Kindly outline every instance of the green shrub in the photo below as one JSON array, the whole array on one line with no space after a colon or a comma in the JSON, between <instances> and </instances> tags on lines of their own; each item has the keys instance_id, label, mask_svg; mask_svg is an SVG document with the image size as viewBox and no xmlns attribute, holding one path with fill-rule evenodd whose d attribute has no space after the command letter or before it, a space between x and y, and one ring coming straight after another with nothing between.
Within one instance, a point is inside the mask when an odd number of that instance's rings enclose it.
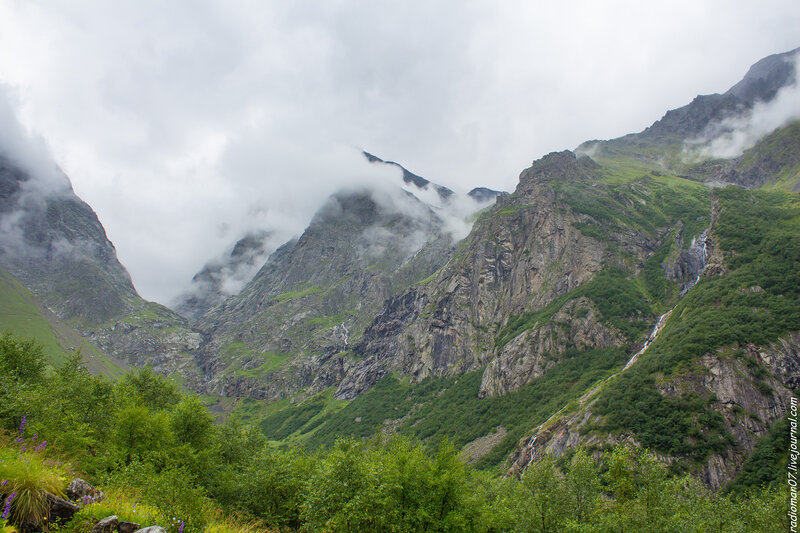
<instances>
[{"instance_id":1,"label":"green shrub","mask_svg":"<svg viewBox=\"0 0 800 533\"><path fill-rule=\"evenodd\" d=\"M0 449L0 493L9 507L10 513L8 517L9 522L18 525L29 523L40 527L45 525L49 505L46 496L47 492L64 497L63 489L66 481L62 474L54 465L48 464L42 453L35 451L24 452L5 442ZM25 446L23 441L19 446ZM12 493L14 497L10 500Z\"/></svg>"}]
</instances>

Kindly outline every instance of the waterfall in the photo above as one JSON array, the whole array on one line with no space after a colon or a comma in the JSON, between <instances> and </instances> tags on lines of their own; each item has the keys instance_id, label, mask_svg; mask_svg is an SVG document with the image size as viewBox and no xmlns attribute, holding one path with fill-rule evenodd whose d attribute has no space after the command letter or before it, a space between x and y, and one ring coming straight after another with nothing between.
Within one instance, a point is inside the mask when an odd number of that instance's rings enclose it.
<instances>
[{"instance_id":1,"label":"waterfall","mask_svg":"<svg viewBox=\"0 0 800 533\"><path fill-rule=\"evenodd\" d=\"M535 450L534 446L539 428L537 428L532 436L526 446L530 450L530 454L528 462L522 470L524 473L533 461L535 454Z\"/></svg>"},{"instance_id":2,"label":"waterfall","mask_svg":"<svg viewBox=\"0 0 800 533\"><path fill-rule=\"evenodd\" d=\"M707 228L697 238L693 238L687 255L697 258L697 274L694 280L685 285L679 296L679 302L688 291L697 284L705 268L707 259ZM661 315L654 326L641 349L630 358L622 369L605 379L603 383L610 381L633 365L641 354L645 352L662 331L675 307L673 307ZM533 434L526 445L530 452L529 460L522 470L523 473L533 461L535 452L534 445L539 432L541 428L565 409L567 405L564 405L543 423L533 430ZM582 404L595 394L600 388L602 384L581 395L580 402Z\"/></svg>"},{"instance_id":3,"label":"waterfall","mask_svg":"<svg viewBox=\"0 0 800 533\"><path fill-rule=\"evenodd\" d=\"M347 327L345 322L343 322L339 327L342 333L343 337L344 349L343 351L347 349L349 338L349 328Z\"/></svg>"},{"instance_id":4,"label":"waterfall","mask_svg":"<svg viewBox=\"0 0 800 533\"><path fill-rule=\"evenodd\" d=\"M674 307L660 316L653 329L649 335L642 348L631 357L623 368L622 370L625 370L635 363L639 356L647 350L649 346L662 330Z\"/></svg>"},{"instance_id":5,"label":"waterfall","mask_svg":"<svg viewBox=\"0 0 800 533\"><path fill-rule=\"evenodd\" d=\"M688 282L683 288L680 296L683 297L699 280L705 268L707 259L707 234L708 230L704 230L697 238L693 238L688 253L688 255L693 258L697 258L699 265L697 268L697 274L693 281Z\"/></svg>"}]
</instances>

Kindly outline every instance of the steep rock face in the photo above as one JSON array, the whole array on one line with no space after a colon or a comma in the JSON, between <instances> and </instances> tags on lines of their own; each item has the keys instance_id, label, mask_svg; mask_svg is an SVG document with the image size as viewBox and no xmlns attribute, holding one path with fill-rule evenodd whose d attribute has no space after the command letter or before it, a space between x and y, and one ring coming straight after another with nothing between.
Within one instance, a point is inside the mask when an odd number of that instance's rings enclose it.
<instances>
[{"instance_id":1,"label":"steep rock face","mask_svg":"<svg viewBox=\"0 0 800 533\"><path fill-rule=\"evenodd\" d=\"M707 240L707 232L703 232L696 238L694 238L688 248L684 248L683 243L683 227L676 234L675 245L675 249L679 251L676 256L667 261L664 267L665 277L669 280L680 283L682 293L688 290L696 281L706 267L708 253Z\"/></svg>"},{"instance_id":2,"label":"steep rock face","mask_svg":"<svg viewBox=\"0 0 800 533\"><path fill-rule=\"evenodd\" d=\"M30 174L11 159L0 156L0 224L4 228L0 240L0 266L12 274L61 319L69 323L109 355L135 365L154 364L165 374L183 373L194 382L200 381L193 358L187 353L199 344L198 334L191 331L185 321L168 309L146 302L138 295L126 270L118 261L114 247L93 210L74 194L68 178L63 174L47 178Z\"/></svg>"},{"instance_id":3,"label":"steep rock face","mask_svg":"<svg viewBox=\"0 0 800 533\"><path fill-rule=\"evenodd\" d=\"M204 364L207 372L218 377L210 384L214 391L249 391L260 397L278 398L310 386L317 390L338 383L349 363L341 358L391 294L427 277L444 263L452 252L452 239L444 228L442 219L432 209L404 191L356 190L335 195L320 209L302 236L278 250L240 294L215 307L199 320L198 325L212 339L204 351Z\"/></svg>"},{"instance_id":4,"label":"steep rock face","mask_svg":"<svg viewBox=\"0 0 800 533\"><path fill-rule=\"evenodd\" d=\"M62 174L60 180L49 182L30 175L9 159L0 156L0 213L3 229L0 265L24 284L61 318L90 326L103 323L132 309L137 296L128 273L117 260L114 247L92 209L74 194L68 179Z\"/></svg>"},{"instance_id":5,"label":"steep rock face","mask_svg":"<svg viewBox=\"0 0 800 533\"><path fill-rule=\"evenodd\" d=\"M696 402L689 420L681 421L694 429L674 430L682 437L681 446L669 445L676 455L661 455L665 462L680 461L690 465L694 474L712 488L718 489L733 479L761 436L765 435L776 420L785 416L792 394L797 387L800 364L800 335L792 329L781 334L779 329L773 329L776 340L758 345L751 342L717 342L716 348L692 353L700 346L715 346L694 343L687 333L698 323L705 333L709 326L731 328L738 332L747 331L748 318L720 318L721 298L730 298L730 306L740 306L737 315L763 312L768 306L775 320L794 330L797 323L796 313L782 306L784 299L794 297L791 292L771 290L778 307L770 307L769 293L752 281L770 278L759 269L749 270L752 264L778 263L784 255L771 256L761 250L744 262L741 257L754 251L747 243L755 230L753 225L735 224L744 209L742 199L754 204L752 216L758 216L769 196L728 189L712 196L712 223L706 243L708 263L702 275L706 283L676 306L655 351L602 382L554 414L520 441L510 460L509 475L519 474L532 462L548 452L558 456L579 445L586 445L597 450L622 442L636 443L637 437L655 442L652 433L654 427L638 421L607 426L608 417L630 416L634 410L609 407L609 397L616 403L625 398L641 401L645 395L619 395L622 386L646 390L660 400L640 404L660 407L659 416L672 416L668 412ZM712 442L716 434L726 436L695 456L694 442ZM680 365L662 363L677 350L684 350ZM762 237L781 230L771 225L760 229ZM693 425L701 418L715 423ZM759 300L764 308L750 307ZM786 210L796 215L796 207ZM734 294L719 291L723 287Z\"/></svg>"},{"instance_id":6,"label":"steep rock face","mask_svg":"<svg viewBox=\"0 0 800 533\"><path fill-rule=\"evenodd\" d=\"M515 390L541 376L550 368L555 365L566 350L571 349L604 348L624 345L625 337L612 327L607 327L600 323L597 311L587 297L579 297L566 303L544 326L524 332L505 345L484 371L480 388L480 397L501 395Z\"/></svg>"},{"instance_id":7,"label":"steep rock face","mask_svg":"<svg viewBox=\"0 0 800 533\"><path fill-rule=\"evenodd\" d=\"M758 438L766 434L773 423L787 414L792 393L787 387L797 376L770 376L765 379L754 377L750 368L741 360L718 354L705 354L691 373L663 381L659 386L661 394L672 397L692 393L716 398L714 410L721 414L734 440L734 444L722 453L710 455L695 474L714 490L719 489L734 478L746 458L754 449ZM558 413L520 441L516 450L509 459L508 475L520 475L530 463L549 453L558 458L569 449L582 445L597 449L625 442L638 444L631 434L604 434L586 429L602 422L592 411L598 388L581 397L577 410L569 413ZM795 368L800 364L800 336L794 333L767 347L748 348L778 369ZM663 461L672 462L674 458L662 455Z\"/></svg>"},{"instance_id":8,"label":"steep rock face","mask_svg":"<svg viewBox=\"0 0 800 533\"><path fill-rule=\"evenodd\" d=\"M264 262L270 250L268 242L271 235L270 231L255 231L248 234L236 242L231 252L227 257L209 262L193 277L191 285L188 291L180 297L174 307L179 314L192 320L196 320L201 316L230 296L236 293L245 283L249 281Z\"/></svg>"},{"instance_id":9,"label":"steep rock face","mask_svg":"<svg viewBox=\"0 0 800 533\"><path fill-rule=\"evenodd\" d=\"M572 152L550 153L521 174L515 195L499 199L497 205L476 223L471 234L445 268L438 272L431 282L391 299L381 313L365 331L363 341L353 349L362 358L338 387L337 397L353 398L368 388L387 372L398 371L418 379L455 375L482 367L499 355L494 344L496 331L514 315L543 308L557 296L567 293L591 279L609 257L605 244L584 234L576 227L585 217L572 211L559 200L554 183L563 180L589 182L598 177L598 166L588 158L576 158ZM530 381L537 374L529 369L537 355L529 355L524 339L512 343L487 376L487 390L510 390ZM611 237L626 244L634 257L644 258L655 245L648 237L630 228L622 228ZM586 338L599 343L612 342L613 334L596 330Z\"/></svg>"}]
</instances>

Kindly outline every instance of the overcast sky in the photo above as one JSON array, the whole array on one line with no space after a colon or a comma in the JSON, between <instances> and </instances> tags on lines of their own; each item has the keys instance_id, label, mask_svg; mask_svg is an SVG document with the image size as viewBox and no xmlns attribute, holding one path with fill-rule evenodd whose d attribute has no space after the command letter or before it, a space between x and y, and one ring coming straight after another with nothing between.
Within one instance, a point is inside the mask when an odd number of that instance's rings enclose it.
<instances>
[{"instance_id":1,"label":"overcast sky","mask_svg":"<svg viewBox=\"0 0 800 533\"><path fill-rule=\"evenodd\" d=\"M71 178L75 191L95 209L142 296L166 303L177 294L207 259L219 255L249 228L278 225L286 235L300 232L324 198L342 185L384 177L359 159L356 147L399 162L420 175L459 191L482 185L513 191L520 170L549 151L573 148L586 139L614 137L644 129L668 109L686 105L695 95L726 91L760 58L800 46L800 1L741 2L700 0L659 2L586 0L573 2L364 1L165 1L0 0L0 98L6 98L27 130L43 138L57 162Z\"/></svg>"}]
</instances>

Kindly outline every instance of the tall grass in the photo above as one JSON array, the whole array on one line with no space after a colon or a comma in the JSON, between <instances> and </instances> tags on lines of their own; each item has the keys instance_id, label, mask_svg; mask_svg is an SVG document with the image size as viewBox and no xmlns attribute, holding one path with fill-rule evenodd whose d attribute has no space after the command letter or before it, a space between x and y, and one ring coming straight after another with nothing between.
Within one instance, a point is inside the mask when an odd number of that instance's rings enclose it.
<instances>
[{"instance_id":1,"label":"tall grass","mask_svg":"<svg viewBox=\"0 0 800 533\"><path fill-rule=\"evenodd\" d=\"M24 450L24 441L15 444L19 446L9 446L10 440L6 436L4 446L0 448L0 494L3 498L3 506L8 508L7 522L18 525L26 523L41 527L45 526L49 507L47 497L48 493L64 498L63 490L66 482L63 470L54 462L47 460L41 452Z\"/></svg>"}]
</instances>

